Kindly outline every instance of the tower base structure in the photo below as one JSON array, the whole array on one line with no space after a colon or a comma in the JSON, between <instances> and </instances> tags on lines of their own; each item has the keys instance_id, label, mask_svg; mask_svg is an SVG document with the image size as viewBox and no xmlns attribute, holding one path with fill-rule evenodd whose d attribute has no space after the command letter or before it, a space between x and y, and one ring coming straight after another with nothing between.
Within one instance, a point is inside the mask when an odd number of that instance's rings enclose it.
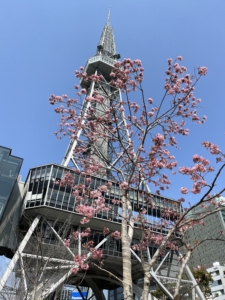
<instances>
[{"instance_id":1,"label":"tower base structure","mask_svg":"<svg viewBox=\"0 0 225 300\"><path fill-rule=\"evenodd\" d=\"M64 247L65 240L69 239L74 231L85 231L85 226L80 224L81 216L76 211L75 199L72 188L68 186L62 187L57 182L64 178L65 173L70 172L74 177L75 184L84 183L83 177L79 174L75 174L71 169L53 164L34 168L30 170L25 184L24 199L24 208L18 231L20 239L19 245L7 269L1 279L0 284L1 292L9 284L10 276L14 275L17 280L14 285L18 300L55 299L60 296L63 284L70 284L78 287L83 286L91 288L97 300L105 300L104 290L108 290L110 300L121 290L123 274L122 267L122 261L121 242L103 234L103 227L108 227L112 231L120 230L121 224L121 208L113 204L112 199L120 200L121 192L117 183L113 182L110 193L103 193L105 200L112 208L109 212L100 212L86 225L93 230L91 236L71 240L70 247ZM168 299L173 299L173 289L180 266L178 260L180 253L167 249L165 255L159 258L151 271L152 280L151 281L149 299L153 299L151 293L158 287L167 295ZM149 225L155 234L166 234L168 229L156 225L156 220L160 218L161 210L165 207L172 207L178 211L181 204L171 199L152 194L154 207L149 207L139 198L139 202L147 211L146 217L149 221ZM143 283L143 274L141 264L140 253L131 249L134 299L141 299ZM205 299L197 285L190 270L187 266L181 285L182 294L187 295L186 299L195 299L192 291L196 291L200 300ZM75 266L74 258L77 254L86 256L90 261L88 270L75 274L71 271ZM91 258L92 253L84 247L89 241L93 241L93 248L102 250L103 254L101 265ZM144 253L144 260L149 261L157 249L155 245L150 245ZM133 190L130 194L134 214L138 212L137 201L138 191ZM107 180L99 177L92 177L93 190L97 186L104 185ZM134 236L133 244L138 243L138 236L141 232L140 224L135 223L136 236Z\"/></svg>"}]
</instances>

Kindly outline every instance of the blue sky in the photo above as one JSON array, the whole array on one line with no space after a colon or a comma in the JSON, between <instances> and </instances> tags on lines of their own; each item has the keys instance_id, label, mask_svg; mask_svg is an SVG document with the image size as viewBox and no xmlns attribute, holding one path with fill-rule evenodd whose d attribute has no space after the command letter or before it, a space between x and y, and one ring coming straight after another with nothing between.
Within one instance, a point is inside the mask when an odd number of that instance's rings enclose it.
<instances>
[{"instance_id":1,"label":"blue sky","mask_svg":"<svg viewBox=\"0 0 225 300\"><path fill-rule=\"evenodd\" d=\"M208 119L204 126L191 126L190 136L180 140L181 151L176 154L180 165L189 165L193 154L206 154L199 144L204 140L210 140L225 149L224 137L225 129L224 123L225 43L225 1L219 0L184 0L180 1L174 0L116 0L112 1L108 0L83 1L75 0L12 0L0 2L0 35L1 39L0 54L0 81L1 99L0 122L0 145L12 148L12 154L25 158L21 171L24 181L28 172L29 168L53 162L60 163L67 148L68 140L57 141L53 133L57 130L58 116L53 111L53 107L49 105L48 99L51 93L58 95L65 93L71 97L75 96L74 86L77 82L73 72L80 66L84 65L89 57L94 55L103 27L106 22L109 6L111 10L111 23L114 28L114 32L117 49L122 58L127 57L141 59L145 68L145 79L144 84L146 97L153 97L155 102L160 100L164 92L163 88L167 58L182 55L184 59L182 63L187 67L191 74L197 66L208 66L209 74L201 80L196 89L196 96L202 99L199 115L207 115ZM188 185L184 177L175 178L167 196L177 199L180 195L179 187ZM187 199L192 202L196 197L188 195Z\"/></svg>"}]
</instances>

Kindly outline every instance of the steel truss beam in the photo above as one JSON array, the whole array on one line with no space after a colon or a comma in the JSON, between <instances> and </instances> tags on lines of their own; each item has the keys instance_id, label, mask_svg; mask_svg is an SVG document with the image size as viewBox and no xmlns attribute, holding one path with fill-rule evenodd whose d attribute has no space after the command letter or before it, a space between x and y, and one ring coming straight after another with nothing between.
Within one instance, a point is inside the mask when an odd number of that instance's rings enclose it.
<instances>
[{"instance_id":1,"label":"steel truss beam","mask_svg":"<svg viewBox=\"0 0 225 300\"><path fill-rule=\"evenodd\" d=\"M74 264L74 262L72 261L61 259L51 258L46 256L34 255L26 253L22 253L22 256L31 258L38 259L46 260L57 263L63 263Z\"/></svg>"},{"instance_id":2,"label":"steel truss beam","mask_svg":"<svg viewBox=\"0 0 225 300\"><path fill-rule=\"evenodd\" d=\"M46 260L46 263L42 269L42 272L38 281L40 281L45 270L70 269L70 270L63 275L57 282L53 282L49 288L45 289L44 294L41 290L41 297L46 297L57 289L72 273L71 268L74 266L74 262L69 260L53 258L45 256L35 255L24 253L22 253L40 220L42 216L38 215L34 220L9 265L2 278L0 282L0 291L3 289L9 277L17 262L20 261L22 275L24 283L24 289L26 294L28 289L27 285L26 278L23 266L23 257L29 257L29 258ZM173 299L173 297L164 284L160 280L165 280L170 282L174 282L177 278L174 278L163 276L156 274L165 261L171 252L169 251L165 256L155 271L152 269L150 272L151 276L163 291L169 298L169 299ZM195 288L200 300L205 300L204 296L201 291L196 282L188 266L185 267L188 276L191 280L180 280L184 283L195 284ZM63 240L59 235L52 226L47 220L43 218L53 233L61 243L63 246L64 242ZM100 247L106 242L110 235L107 235L95 248L96 250ZM141 264L141 258L130 248L131 253L135 256ZM47 262L57 263L59 265L55 266L47 267ZM71 257L74 258L75 255L67 246L66 248ZM81 253L81 239L79 238L78 252ZM91 256L93 252L89 252L86 259L88 260ZM32 292L27 296L33 299L33 294ZM150 262L151 258L149 251L148 250L148 259ZM176 251L177 256L183 256L177 251ZM39 287L43 287L43 283L40 283Z\"/></svg>"},{"instance_id":3,"label":"steel truss beam","mask_svg":"<svg viewBox=\"0 0 225 300\"><path fill-rule=\"evenodd\" d=\"M65 155L61 164L62 166L67 167L69 163L70 160L72 160L74 164L75 162L75 167L78 167L76 163L73 158L73 151L75 148L77 144L77 142L82 132L82 129L80 129L77 134L77 139L75 140L71 140L68 147ZM86 117L88 109L90 108L91 104L90 102L87 102L87 107L86 105L85 111L82 112L85 113L81 116L83 117L82 124L86 123L85 122ZM95 84L93 81L91 85L91 90L89 96L92 96L94 89ZM83 106L82 111L84 107L86 101L83 104ZM95 72L95 76L97 73L97 69ZM79 168L78 169L79 171Z\"/></svg>"},{"instance_id":4,"label":"steel truss beam","mask_svg":"<svg viewBox=\"0 0 225 300\"><path fill-rule=\"evenodd\" d=\"M104 82L102 81L97 83L93 82L91 83L90 92L85 97L92 96L95 88L97 85L97 89L102 96L106 99L106 103L100 104L99 102L95 108L95 112L96 116L101 115L111 106L115 104L115 108L113 113L114 117L118 119L118 125L116 125L112 128L124 125L124 129L120 129L120 139L117 135L115 136L116 142L111 145L112 141L107 137L99 139L99 144L95 142L88 144L88 139L86 140L85 132L88 132L88 128L84 128L87 121L86 118L88 114L88 110L92 107L92 103L84 99L81 110L80 117L82 120L81 122L84 127L78 130L75 141L73 138L70 142L63 160L62 165L68 167L70 160L76 168L80 170L79 166L79 162L74 154L74 150L78 145L78 141L79 139L86 143L87 150L89 146L93 149L94 153L103 164L106 171L114 172L115 174L119 174L120 161L123 157L124 149L128 149L132 142L129 136L129 131L126 127L126 119L124 111L120 111L120 109L118 109L124 105L121 104L122 100L122 95L120 89L111 86L109 82L103 77ZM140 185L143 184L148 192L151 192L145 180L141 178ZM114 92L106 90L104 85L114 89ZM113 137L115 133L108 131L106 134ZM127 170L124 171L124 174L128 174L130 166L127 164ZM96 70L94 74L101 74L100 70ZM121 145L120 140L123 140L123 146ZM104 132L104 124L102 129ZM105 151L103 150L107 151L107 157ZM119 156L118 153L122 153ZM83 135L84 141L82 138ZM113 172L111 175L113 176Z\"/></svg>"},{"instance_id":5,"label":"steel truss beam","mask_svg":"<svg viewBox=\"0 0 225 300\"><path fill-rule=\"evenodd\" d=\"M24 269L23 259L20 255L20 260L21 270L23 278L24 286L25 294L27 294L27 289L28 291L26 277Z\"/></svg>"},{"instance_id":6,"label":"steel truss beam","mask_svg":"<svg viewBox=\"0 0 225 300\"><path fill-rule=\"evenodd\" d=\"M194 282L196 292L200 300L205 300L205 298L201 290L194 277L193 274L190 269L188 265L187 266L186 264L185 269L190 280L192 280L193 284ZM179 257L179 256L183 258L183 255L178 251L176 251L177 256Z\"/></svg>"},{"instance_id":7,"label":"steel truss beam","mask_svg":"<svg viewBox=\"0 0 225 300\"><path fill-rule=\"evenodd\" d=\"M48 221L44 218L45 222L47 223L51 230L55 235L59 241L60 241L63 246L64 246L64 242L57 232L56 231ZM72 257L73 259L75 255L74 254L70 249L69 247L66 247L67 251L69 252Z\"/></svg>"},{"instance_id":8,"label":"steel truss beam","mask_svg":"<svg viewBox=\"0 0 225 300\"><path fill-rule=\"evenodd\" d=\"M72 272L71 268L58 282L51 286L51 288L43 295L46 297L56 290L72 273ZM107 241L110 236L109 234L108 236L103 239L94 249L96 249L96 250L100 247ZM86 260L90 258L92 254L92 252L89 252L87 255L87 256Z\"/></svg>"},{"instance_id":9,"label":"steel truss beam","mask_svg":"<svg viewBox=\"0 0 225 300\"><path fill-rule=\"evenodd\" d=\"M0 293L1 291L5 285L11 273L15 267L16 264L21 256L22 253L35 229L39 222L41 217L40 215L37 215L30 227L24 238L21 243L13 257L4 274L1 279L0 284Z\"/></svg>"},{"instance_id":10,"label":"steel truss beam","mask_svg":"<svg viewBox=\"0 0 225 300\"><path fill-rule=\"evenodd\" d=\"M161 282L157 277L156 273L152 270L151 269L150 273L152 277L159 286L162 291L169 297L169 299L173 300L173 296L172 295L167 289ZM131 253L135 256L140 263L141 263L141 260L139 256L130 248Z\"/></svg>"},{"instance_id":11,"label":"steel truss beam","mask_svg":"<svg viewBox=\"0 0 225 300\"><path fill-rule=\"evenodd\" d=\"M168 251L168 252L165 256L160 264L154 272L153 268L150 272L150 273L152 277L157 283L162 291L169 297L169 299L173 300L173 296L171 294L167 289L165 286L159 279L165 280L171 282L178 281L176 280L178 279L169 277L158 275L157 272L160 268L167 257L171 251ZM188 266L186 265L185 269L188 277L189 277L189 280L181 280L181 282L191 284L193 288L193 290L195 289L197 294L199 298L199 300L205 300L205 298L193 275ZM135 256L140 263L141 263L141 260L139 256L130 248L131 253ZM181 253L177 251L175 251L178 257L181 256L183 257ZM195 298L194 293L195 292L192 292L192 296L193 300Z\"/></svg>"},{"instance_id":12,"label":"steel truss beam","mask_svg":"<svg viewBox=\"0 0 225 300\"><path fill-rule=\"evenodd\" d=\"M21 270L22 275L24 283L24 291L26 295L25 298L28 299L33 299L33 297L36 297L36 293L41 293L41 298L46 297L57 289L72 273L72 269L75 265L74 261L67 260L63 259L53 258L47 256L35 255L23 252L29 240L40 220L42 216L38 215L34 220L15 254L1 279L0 284L0 292L5 289L5 285L11 273L14 269L17 263L20 262ZM24 271L23 257L34 259L44 260L46 261L45 265L41 268L42 270L38 281L40 283L36 290L27 294L28 289L25 272ZM44 290L45 291L39 290L44 286L45 282L40 282L42 278L43 274L45 270L56 270L59 269L69 269L57 282L53 282L50 287ZM63 240L58 234L50 223L44 218L42 219L47 223L51 230L61 243L64 244ZM94 249L99 249L108 239L111 235L107 235ZM65 247L72 258L73 259L76 255L67 247ZM49 267L47 266L47 262L56 263L57 265ZM91 251L85 256L87 261L92 255ZM79 239L80 246L79 247L81 253L81 239ZM29 270L32 271L32 269Z\"/></svg>"}]
</instances>

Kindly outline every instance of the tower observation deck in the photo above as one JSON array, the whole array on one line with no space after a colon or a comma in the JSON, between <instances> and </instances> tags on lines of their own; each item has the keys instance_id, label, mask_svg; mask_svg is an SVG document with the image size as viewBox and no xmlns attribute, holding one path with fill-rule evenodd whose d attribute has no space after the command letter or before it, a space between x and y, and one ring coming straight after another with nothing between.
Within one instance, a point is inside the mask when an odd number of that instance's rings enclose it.
<instances>
[{"instance_id":1,"label":"tower observation deck","mask_svg":"<svg viewBox=\"0 0 225 300\"><path fill-rule=\"evenodd\" d=\"M76 210L76 198L73 193L72 187L67 185L63 186L58 183L69 173L73 176L74 184L87 185L80 171L79 159L74 154L74 150L78 145L78 139L71 139L61 165L52 164L31 168L24 185L23 198L23 213L18 225L18 231L16 235L19 244L14 245L15 253L9 266L2 278L0 284L0 290L7 284L12 270L19 281L14 285L17 292L17 299L60 299L60 293L63 283L91 288L97 300L105 300L104 290L109 290L109 300L119 299L119 292L122 283L109 275L110 271L119 279L123 279L121 244L120 240L115 240L109 235L103 235L103 227L107 227L112 231L121 230L121 207L114 204L113 199L120 201L122 193L115 172L111 169L118 164L117 148L107 139L99 138L95 143L91 143L83 134L82 129L77 132L77 137L86 143L87 155L91 155L104 164L104 171L92 176L91 189L104 185L110 180L112 184L110 191L102 193L106 204L113 208L106 212L98 212L88 224L80 225L82 217ZM126 122L124 115L116 108L122 100L120 90L110 85L110 73L115 63L121 56L117 54L109 13L107 22L103 29L97 48L96 55L88 59L85 70L88 75L99 74L105 78L100 83L81 81L81 86L87 90L87 97L92 95L94 90L104 97L104 104L96 104L94 108L98 116L114 103L116 116L121 123ZM146 210L145 217L148 221L148 225L155 234L165 234L170 230L166 226L160 225L161 213L165 208L171 208L178 213L182 211L181 204L172 199L151 193L149 189L140 192L136 189L129 189L129 196L134 216L138 214L140 206ZM179 269L178 259L179 253L167 249L165 255L157 260L151 272L152 278L150 290L155 290L157 285L162 289L169 299L173 299L171 290L176 279ZM132 271L134 298L136 300L141 298L143 278L140 261L140 253L131 249L132 257ZM71 273L71 269L74 265L74 257L78 254L85 254L91 261L89 270L75 274ZM88 242L92 243L94 248L103 250L104 267L109 273L96 266L92 261L90 252L85 246ZM182 290L188 300L194 298L194 293L190 292L190 288L196 285L192 275L187 266L187 275L182 281ZM94 230L90 237L79 234L78 239L71 241L70 247L65 247L64 243L75 231L82 233L88 226ZM143 227L142 221L136 221L134 239L132 244L136 244ZM149 260L157 249L155 245L150 245L144 253L144 259ZM81 114L85 115L92 104L84 99ZM129 143L127 131L120 130L125 143ZM151 197L153 205L146 205L145 197ZM196 288L200 300L204 299L200 291ZM149 299L155 299L149 293ZM79 172L74 172L75 167ZM170 222L175 221L171 217Z\"/></svg>"}]
</instances>

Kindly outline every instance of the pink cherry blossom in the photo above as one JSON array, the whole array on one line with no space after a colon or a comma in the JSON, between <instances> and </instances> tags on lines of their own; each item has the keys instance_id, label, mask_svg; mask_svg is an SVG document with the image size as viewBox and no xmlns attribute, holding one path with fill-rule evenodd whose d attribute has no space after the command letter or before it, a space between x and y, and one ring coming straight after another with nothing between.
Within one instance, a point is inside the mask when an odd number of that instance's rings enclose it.
<instances>
[{"instance_id":1,"label":"pink cherry blossom","mask_svg":"<svg viewBox=\"0 0 225 300\"><path fill-rule=\"evenodd\" d=\"M109 228L105 227L103 227L103 234L106 235L110 232Z\"/></svg>"},{"instance_id":2,"label":"pink cherry blossom","mask_svg":"<svg viewBox=\"0 0 225 300\"><path fill-rule=\"evenodd\" d=\"M84 270L88 270L89 268L89 267L88 263L85 263L81 262L80 264L80 268Z\"/></svg>"},{"instance_id":3,"label":"pink cherry blossom","mask_svg":"<svg viewBox=\"0 0 225 300\"><path fill-rule=\"evenodd\" d=\"M79 236L79 232L77 231L72 233L74 240L78 240Z\"/></svg>"},{"instance_id":4,"label":"pink cherry blossom","mask_svg":"<svg viewBox=\"0 0 225 300\"><path fill-rule=\"evenodd\" d=\"M208 71L209 70L205 67L199 67L198 70L198 74L201 75L206 75Z\"/></svg>"},{"instance_id":5,"label":"pink cherry blossom","mask_svg":"<svg viewBox=\"0 0 225 300\"><path fill-rule=\"evenodd\" d=\"M86 224L91 220L85 217L81 219L80 223L82 224Z\"/></svg>"},{"instance_id":6,"label":"pink cherry blossom","mask_svg":"<svg viewBox=\"0 0 225 300\"><path fill-rule=\"evenodd\" d=\"M128 183L127 182L123 182L120 184L120 188L123 190L129 189L128 188Z\"/></svg>"},{"instance_id":7,"label":"pink cherry blossom","mask_svg":"<svg viewBox=\"0 0 225 300\"><path fill-rule=\"evenodd\" d=\"M73 274L77 274L80 270L79 268L72 268L71 271Z\"/></svg>"},{"instance_id":8,"label":"pink cherry blossom","mask_svg":"<svg viewBox=\"0 0 225 300\"><path fill-rule=\"evenodd\" d=\"M84 249L88 249L93 247L94 245L94 241L90 240L92 241L88 241L87 243L82 244L82 246Z\"/></svg>"},{"instance_id":9,"label":"pink cherry blossom","mask_svg":"<svg viewBox=\"0 0 225 300\"><path fill-rule=\"evenodd\" d=\"M102 250L98 250L94 249L92 251L92 258L97 260L101 259L103 255Z\"/></svg>"},{"instance_id":10,"label":"pink cherry blossom","mask_svg":"<svg viewBox=\"0 0 225 300\"><path fill-rule=\"evenodd\" d=\"M120 239L121 239L121 233L118 231L116 231L112 233L111 236L112 237L117 240Z\"/></svg>"},{"instance_id":11,"label":"pink cherry blossom","mask_svg":"<svg viewBox=\"0 0 225 300\"><path fill-rule=\"evenodd\" d=\"M64 242L64 246L66 247L70 247L70 239L65 239Z\"/></svg>"},{"instance_id":12,"label":"pink cherry blossom","mask_svg":"<svg viewBox=\"0 0 225 300\"><path fill-rule=\"evenodd\" d=\"M181 186L180 191L182 194L187 194L188 193L188 189L184 187L182 187Z\"/></svg>"},{"instance_id":13,"label":"pink cherry blossom","mask_svg":"<svg viewBox=\"0 0 225 300\"><path fill-rule=\"evenodd\" d=\"M190 209L185 207L181 209L181 202L186 201L182 198L175 202L171 200L171 208L165 207L161 212L161 219L158 223L150 224L146 217L149 208L158 207L154 194L158 194L168 189L171 183L170 173L175 174L178 163L173 155L179 147L179 136L186 138L190 132L188 126L192 121L196 124L203 124L207 118L198 111L198 104L201 100L195 96L195 87L201 76L206 75L208 69L204 67L198 68L198 74L188 74L186 67L179 64L182 59L179 55L173 64L172 59L168 59L165 82L162 84L165 89L163 98L153 104L152 98L146 98L142 85L145 76L141 61L128 58L121 61L115 61L110 77L110 94L105 93L103 88L107 84L104 77L99 73L89 75L81 68L75 72L75 76L82 82L82 87L75 85L79 98L70 98L66 95L59 96L51 95L49 100L51 104L57 106L55 110L61 117L58 130L55 135L60 139L66 136L78 143L73 152L74 158L78 166L77 170L65 173L62 179L58 179L52 184L58 184L58 188L71 189L75 200L75 213L81 219L82 231L76 231L72 233L70 238L63 241L66 247L70 247L70 240L82 239L82 253L90 251L91 256L77 255L74 261L73 273L89 269L89 262L88 258L101 260L103 251L95 249L94 236L90 228L83 229L92 218L103 214L108 220L101 223L105 223L112 220L112 214L117 215L121 219L121 206L123 213L128 211L129 201L133 201L134 189L138 189L135 195L143 209L133 216L127 214L123 221L139 229L143 238L131 247L136 251L146 250L149 244L158 246L165 242L164 247L173 250L179 250L174 240L175 235L169 239L159 232L176 228L176 239L182 240L185 233L189 228L196 226L204 226L204 222L197 219L200 215L195 212L196 220L191 219ZM192 166L178 166L179 173L183 175L182 181L187 175L193 185L188 190L185 186L180 189L182 194L192 193L198 195L204 190L203 197L211 183L207 183L207 174L216 170L211 165L209 159L197 154L192 156ZM216 201L211 190L198 206L207 210L209 206L215 209L222 207L223 203ZM224 161L225 157L217 145L210 142L203 142L203 147L216 157L217 162ZM108 235L113 238L126 240L126 236L121 237L120 231L111 232L108 227L102 227L101 234ZM95 151L102 142L112 146L113 151L99 153ZM149 183L153 192L153 196L141 188L142 183ZM118 97L111 94L118 87L125 96L117 102ZM92 177L100 177L101 185L93 188ZM114 188L121 190L114 199L108 197L110 193L114 193ZM81 176L82 184L76 184L74 173ZM83 99L86 112L81 111L80 103ZM131 95L134 91L141 94L141 98ZM190 250L193 245L187 243L186 248ZM83 87L92 85L88 92ZM121 201L121 192L124 197L127 201ZM163 249L159 255L166 255ZM107 182L108 178L112 178L113 182ZM110 165L111 161L115 161L115 165ZM107 178L109 170L112 174ZM125 116L124 121L120 119Z\"/></svg>"},{"instance_id":14,"label":"pink cherry blossom","mask_svg":"<svg viewBox=\"0 0 225 300\"><path fill-rule=\"evenodd\" d=\"M99 186L98 189L100 192L106 192L108 189L109 188L105 185L101 185L103 186Z\"/></svg>"},{"instance_id":15,"label":"pink cherry blossom","mask_svg":"<svg viewBox=\"0 0 225 300\"><path fill-rule=\"evenodd\" d=\"M86 94L86 89L82 88L84 89L81 89L81 92L80 90L81 94Z\"/></svg>"}]
</instances>

